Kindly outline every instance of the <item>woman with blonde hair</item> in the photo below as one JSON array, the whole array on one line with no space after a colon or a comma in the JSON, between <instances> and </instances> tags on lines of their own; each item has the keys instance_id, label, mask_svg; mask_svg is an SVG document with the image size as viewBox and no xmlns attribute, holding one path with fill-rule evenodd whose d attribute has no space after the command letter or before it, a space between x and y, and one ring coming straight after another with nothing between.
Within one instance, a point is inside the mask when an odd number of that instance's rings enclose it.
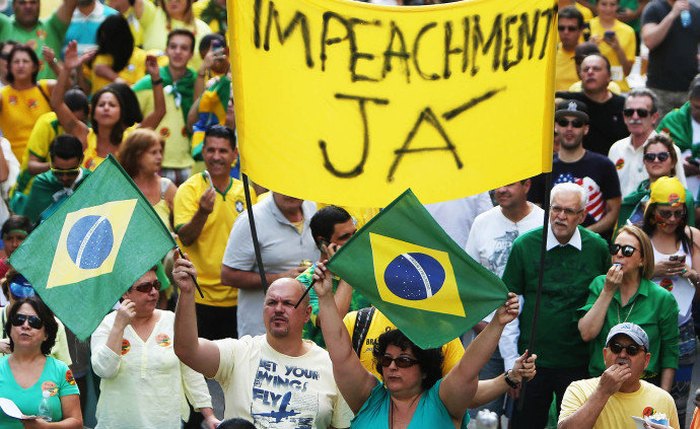
<instances>
[{"instance_id":1,"label":"woman with blonde hair","mask_svg":"<svg viewBox=\"0 0 700 429\"><path fill-rule=\"evenodd\" d=\"M642 327L649 336L651 359L646 369L644 378L670 392L678 359L678 339L679 333L677 324L678 306L673 296L670 292L651 281L654 271L654 252L649 238L640 228L633 226L624 226L619 232L610 248L613 263L607 274L596 277L589 286L590 291L586 304L578 310L583 314L577 325L583 341L592 342L589 370L592 376L600 376L605 369L602 350L606 345L606 335L614 325L625 322L632 322Z\"/></svg>"}]
</instances>

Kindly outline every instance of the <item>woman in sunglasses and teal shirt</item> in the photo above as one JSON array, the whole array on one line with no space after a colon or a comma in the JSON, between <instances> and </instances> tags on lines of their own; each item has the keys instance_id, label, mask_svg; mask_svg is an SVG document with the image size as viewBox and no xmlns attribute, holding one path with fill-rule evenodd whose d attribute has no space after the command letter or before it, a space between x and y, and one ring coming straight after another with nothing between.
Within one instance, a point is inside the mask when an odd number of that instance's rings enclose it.
<instances>
[{"instance_id":1,"label":"woman in sunglasses and teal shirt","mask_svg":"<svg viewBox=\"0 0 700 429\"><path fill-rule=\"evenodd\" d=\"M363 367L357 355L353 350L350 337L337 310L332 291L332 279L323 263L318 263L314 276L314 288L319 298L319 316L322 321L321 328L333 366L334 377L342 395L355 415L350 428L392 429L397 428L458 428L467 408L477 389L479 371L486 363L495 350L504 326L518 316L519 302L515 294L509 294L508 300L498 308L493 319L468 347L459 362L442 378L442 354L440 349L421 349L398 330L392 330L380 335L375 346L374 356L377 369L383 378L383 383Z\"/></svg>"},{"instance_id":2,"label":"woman in sunglasses and teal shirt","mask_svg":"<svg viewBox=\"0 0 700 429\"><path fill-rule=\"evenodd\" d=\"M644 216L643 229L650 237L656 263L652 281L671 291L677 302L679 309L677 320L680 333L678 345L679 351L679 363L671 392L678 405L679 421L684 422L696 347L694 323L691 310L693 298L700 283L700 232L687 221L694 210L687 208L686 191L677 178L661 177L651 187L651 197Z\"/></svg>"},{"instance_id":3,"label":"woman in sunglasses and teal shirt","mask_svg":"<svg viewBox=\"0 0 700 429\"><path fill-rule=\"evenodd\" d=\"M11 399L23 414L39 416L36 421L27 421L25 426L22 420L10 417L0 411L0 427L5 429L42 428L73 429L81 429L83 423L81 414L78 388L71 372L66 364L47 355L55 342L58 325L51 311L39 298L34 296L16 301L10 309L3 329L9 334L11 354L0 359L0 396ZM39 407L45 397L48 401L50 409L49 415L41 415Z\"/></svg>"}]
</instances>

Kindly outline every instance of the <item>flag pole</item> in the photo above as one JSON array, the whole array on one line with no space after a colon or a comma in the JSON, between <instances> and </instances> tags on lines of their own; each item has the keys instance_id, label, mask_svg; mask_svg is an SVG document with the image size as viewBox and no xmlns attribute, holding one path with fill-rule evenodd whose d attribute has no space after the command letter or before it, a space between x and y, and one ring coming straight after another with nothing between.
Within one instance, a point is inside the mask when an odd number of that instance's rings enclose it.
<instances>
[{"instance_id":1,"label":"flag pole","mask_svg":"<svg viewBox=\"0 0 700 429\"><path fill-rule=\"evenodd\" d=\"M531 336L527 347L528 353L528 357L533 353L536 342L536 331L538 320L541 301L541 296L543 285L544 267L546 252L547 237L549 229L549 214L552 172L546 172L544 177L545 191L543 206L544 211L543 218L542 241L540 249L540 258L538 282L533 316L531 326ZM522 411L524 400L527 381L523 380L523 382L518 402L518 411Z\"/></svg>"},{"instance_id":2,"label":"flag pole","mask_svg":"<svg viewBox=\"0 0 700 429\"><path fill-rule=\"evenodd\" d=\"M264 267L262 259L253 212L250 191L249 180L246 174L241 172L241 176L243 181L247 213L248 213L250 227L256 260L263 290L266 293L268 286Z\"/></svg>"}]
</instances>

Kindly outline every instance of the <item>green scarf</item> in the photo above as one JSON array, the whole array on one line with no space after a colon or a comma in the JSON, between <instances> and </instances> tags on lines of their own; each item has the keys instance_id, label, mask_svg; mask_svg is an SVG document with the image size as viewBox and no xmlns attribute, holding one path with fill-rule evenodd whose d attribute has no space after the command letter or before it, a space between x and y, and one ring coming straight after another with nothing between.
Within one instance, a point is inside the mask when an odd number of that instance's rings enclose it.
<instances>
[{"instance_id":1,"label":"green scarf","mask_svg":"<svg viewBox=\"0 0 700 429\"><path fill-rule=\"evenodd\" d=\"M690 113L690 103L686 102L683 106L668 113L660 122L657 128L657 132L665 131L670 135L676 145L683 151L690 149L694 157L698 158L700 155L700 145L694 148L692 138L693 136Z\"/></svg>"},{"instance_id":2,"label":"green scarf","mask_svg":"<svg viewBox=\"0 0 700 429\"><path fill-rule=\"evenodd\" d=\"M160 67L160 75L163 82L163 88L167 95L169 92L176 100L176 104L178 104L182 114L184 122L187 123L187 115L194 102L194 88L196 77L196 73L188 67L183 77L174 83L168 66ZM152 90L152 81L150 76L145 76L131 88L136 92L143 90Z\"/></svg>"}]
</instances>

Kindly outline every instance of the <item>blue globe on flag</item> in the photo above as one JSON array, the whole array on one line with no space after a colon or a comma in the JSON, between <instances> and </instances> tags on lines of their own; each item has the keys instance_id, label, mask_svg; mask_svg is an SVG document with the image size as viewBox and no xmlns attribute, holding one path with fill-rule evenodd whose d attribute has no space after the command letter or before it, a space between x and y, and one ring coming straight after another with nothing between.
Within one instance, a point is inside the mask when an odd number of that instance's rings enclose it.
<instances>
[{"instance_id":1,"label":"blue globe on flag","mask_svg":"<svg viewBox=\"0 0 700 429\"><path fill-rule=\"evenodd\" d=\"M410 252L396 256L387 266L384 273L384 280L387 287L392 293L401 298L409 300L423 300L431 297L439 291L445 282L445 271L440 262L428 254L417 252Z\"/></svg>"},{"instance_id":2,"label":"blue globe on flag","mask_svg":"<svg viewBox=\"0 0 700 429\"><path fill-rule=\"evenodd\" d=\"M78 219L71 228L66 241L68 254L77 267L81 269L92 269L99 268L109 256L114 244L114 237L112 225L106 217L94 215L88 215Z\"/></svg>"}]
</instances>

